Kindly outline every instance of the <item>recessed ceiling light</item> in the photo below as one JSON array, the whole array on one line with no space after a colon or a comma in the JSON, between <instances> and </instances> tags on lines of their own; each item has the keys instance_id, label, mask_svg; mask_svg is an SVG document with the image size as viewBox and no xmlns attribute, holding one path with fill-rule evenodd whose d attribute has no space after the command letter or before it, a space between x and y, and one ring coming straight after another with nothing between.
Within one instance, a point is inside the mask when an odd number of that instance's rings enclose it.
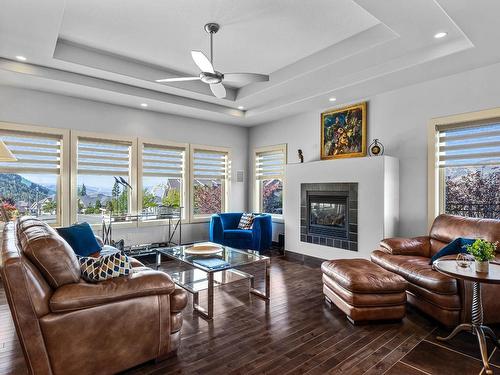
<instances>
[{"instance_id":1,"label":"recessed ceiling light","mask_svg":"<svg viewBox=\"0 0 500 375\"><path fill-rule=\"evenodd\" d=\"M238 106L239 111L240 110L244 110L245 109L244 106Z\"/></svg>"},{"instance_id":2,"label":"recessed ceiling light","mask_svg":"<svg viewBox=\"0 0 500 375\"><path fill-rule=\"evenodd\" d=\"M332 98L329 98L330 103L331 102L335 102L337 99L334 97L330 97Z\"/></svg>"},{"instance_id":3,"label":"recessed ceiling light","mask_svg":"<svg viewBox=\"0 0 500 375\"><path fill-rule=\"evenodd\" d=\"M434 38L439 39L444 37L447 36L448 33L446 32L439 32L435 34L434 37Z\"/></svg>"},{"instance_id":4,"label":"recessed ceiling light","mask_svg":"<svg viewBox=\"0 0 500 375\"><path fill-rule=\"evenodd\" d=\"M142 103L140 104L142 108L143 106L144 108L148 107L148 104L146 103Z\"/></svg>"},{"instance_id":5,"label":"recessed ceiling light","mask_svg":"<svg viewBox=\"0 0 500 375\"><path fill-rule=\"evenodd\" d=\"M15 56L17 60L22 61L26 61L27 59L27 58L21 55L16 55L18 56Z\"/></svg>"}]
</instances>

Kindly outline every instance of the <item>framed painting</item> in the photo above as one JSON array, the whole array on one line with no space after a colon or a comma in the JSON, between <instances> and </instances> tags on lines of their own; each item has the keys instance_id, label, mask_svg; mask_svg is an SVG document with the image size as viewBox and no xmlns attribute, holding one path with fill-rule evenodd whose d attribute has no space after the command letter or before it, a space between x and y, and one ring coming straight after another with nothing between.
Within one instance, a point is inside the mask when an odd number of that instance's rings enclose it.
<instances>
[{"instance_id":1,"label":"framed painting","mask_svg":"<svg viewBox=\"0 0 500 375\"><path fill-rule=\"evenodd\" d=\"M328 159L366 156L366 141L367 103L363 102L355 105L321 113L321 159Z\"/></svg>"}]
</instances>

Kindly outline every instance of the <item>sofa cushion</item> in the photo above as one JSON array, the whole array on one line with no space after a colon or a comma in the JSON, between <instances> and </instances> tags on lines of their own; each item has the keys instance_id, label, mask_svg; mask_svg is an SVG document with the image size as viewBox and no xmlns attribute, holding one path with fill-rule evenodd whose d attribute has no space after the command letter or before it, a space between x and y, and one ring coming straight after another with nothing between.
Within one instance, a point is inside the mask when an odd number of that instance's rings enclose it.
<instances>
[{"instance_id":1,"label":"sofa cushion","mask_svg":"<svg viewBox=\"0 0 500 375\"><path fill-rule=\"evenodd\" d=\"M52 288L57 288L66 284L79 282L80 278L80 267L76 255L72 249L64 239L58 235L56 231L47 224L39 220L31 218L19 221L17 229L17 235L22 251L43 275Z\"/></svg>"},{"instance_id":2,"label":"sofa cushion","mask_svg":"<svg viewBox=\"0 0 500 375\"><path fill-rule=\"evenodd\" d=\"M50 300L50 310L55 313L72 311L89 308L100 305L119 301L127 299L151 295L170 294L174 292L175 288L175 284L166 273L149 269L145 269L138 271L135 269L130 277L124 278L117 278L96 283L89 283L82 281L78 283L64 286L55 291ZM183 309L178 306L176 311Z\"/></svg>"},{"instance_id":3,"label":"sofa cushion","mask_svg":"<svg viewBox=\"0 0 500 375\"><path fill-rule=\"evenodd\" d=\"M376 249L371 255L372 261L382 267L403 277L409 282L437 293L446 294L456 294L458 290L456 279L451 278L432 269L432 265L429 264L429 258L416 256L394 255Z\"/></svg>"},{"instance_id":4,"label":"sofa cushion","mask_svg":"<svg viewBox=\"0 0 500 375\"><path fill-rule=\"evenodd\" d=\"M227 239L236 239L251 240L252 238L252 230L238 229L227 229L229 230L224 230L224 238Z\"/></svg>"},{"instance_id":5,"label":"sofa cushion","mask_svg":"<svg viewBox=\"0 0 500 375\"><path fill-rule=\"evenodd\" d=\"M476 240L472 239L462 238L461 237L455 239L451 242L445 246L435 254L432 257L429 263L430 265L436 260L444 256L451 255L455 255L461 253L467 253L466 246L471 244Z\"/></svg>"},{"instance_id":6,"label":"sofa cushion","mask_svg":"<svg viewBox=\"0 0 500 375\"><path fill-rule=\"evenodd\" d=\"M132 272L132 268L130 260L126 255L118 252L112 254L101 256L97 258L93 257L79 257L78 259L80 263L82 278L89 282L98 282L123 276L127 276Z\"/></svg>"},{"instance_id":7,"label":"sofa cushion","mask_svg":"<svg viewBox=\"0 0 500 375\"><path fill-rule=\"evenodd\" d=\"M471 218L452 215L447 215L443 214L438 216L434 221L430 233L430 237L442 243L448 243L458 237L473 238L481 238L491 242L500 241L500 220ZM432 246L432 255L439 250L438 246ZM498 253L500 250L500 243L497 249Z\"/></svg>"},{"instance_id":8,"label":"sofa cushion","mask_svg":"<svg viewBox=\"0 0 500 375\"><path fill-rule=\"evenodd\" d=\"M252 225L254 220L254 214L250 213L243 213L240 220L238 225L238 229L252 229Z\"/></svg>"},{"instance_id":9,"label":"sofa cushion","mask_svg":"<svg viewBox=\"0 0 500 375\"><path fill-rule=\"evenodd\" d=\"M321 268L324 274L329 277L346 290L356 293L395 293L404 291L406 287L406 281L401 277L380 267L366 259L336 259L338 260L327 261L323 262Z\"/></svg>"},{"instance_id":10,"label":"sofa cushion","mask_svg":"<svg viewBox=\"0 0 500 375\"><path fill-rule=\"evenodd\" d=\"M83 223L77 224L67 227L56 228L59 235L65 239L77 255L84 257L98 253L101 251L101 247L98 242L89 224L85 222Z\"/></svg>"}]
</instances>

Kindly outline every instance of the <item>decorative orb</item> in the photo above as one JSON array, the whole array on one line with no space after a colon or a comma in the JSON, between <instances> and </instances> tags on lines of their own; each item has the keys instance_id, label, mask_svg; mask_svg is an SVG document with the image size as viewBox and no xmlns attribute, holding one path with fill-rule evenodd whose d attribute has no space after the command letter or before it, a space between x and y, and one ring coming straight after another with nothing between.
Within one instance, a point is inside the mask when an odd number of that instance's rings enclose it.
<instances>
[{"instance_id":1,"label":"decorative orb","mask_svg":"<svg viewBox=\"0 0 500 375\"><path fill-rule=\"evenodd\" d=\"M467 268L471 266L472 261L471 257L467 254L459 253L456 258L456 262L459 267L463 268Z\"/></svg>"}]
</instances>

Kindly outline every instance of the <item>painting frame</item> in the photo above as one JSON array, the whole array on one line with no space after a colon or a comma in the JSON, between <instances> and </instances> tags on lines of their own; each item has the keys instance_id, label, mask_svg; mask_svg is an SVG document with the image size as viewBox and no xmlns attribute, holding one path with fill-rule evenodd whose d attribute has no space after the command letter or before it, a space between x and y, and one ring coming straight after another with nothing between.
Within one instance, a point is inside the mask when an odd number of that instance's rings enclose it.
<instances>
[{"instance_id":1,"label":"painting frame","mask_svg":"<svg viewBox=\"0 0 500 375\"><path fill-rule=\"evenodd\" d=\"M321 145L320 150L320 156L321 160L325 160L342 158L363 157L367 155L367 101L335 109L324 111L326 112L321 113L320 136ZM325 139L325 120L328 116L332 117L336 115L343 116L345 117L348 112L352 112L354 110L361 110L361 133L360 150L355 152L343 153L329 153L325 144L330 141L333 142L333 138L332 140ZM355 126L359 128L359 125ZM336 145L332 146L336 148Z\"/></svg>"}]
</instances>

